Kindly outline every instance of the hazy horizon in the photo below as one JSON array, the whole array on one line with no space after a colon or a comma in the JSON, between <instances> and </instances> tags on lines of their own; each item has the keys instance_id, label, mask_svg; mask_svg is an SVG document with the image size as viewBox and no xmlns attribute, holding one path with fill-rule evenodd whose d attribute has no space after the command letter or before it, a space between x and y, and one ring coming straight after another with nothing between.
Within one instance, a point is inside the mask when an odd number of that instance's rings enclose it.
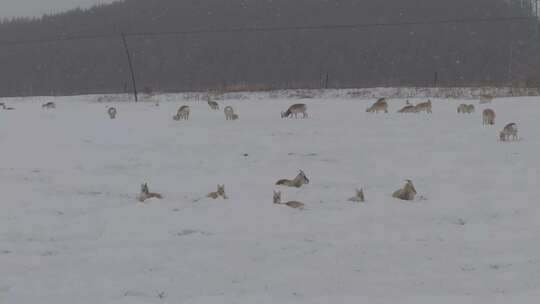
<instances>
[{"instance_id":1,"label":"hazy horizon","mask_svg":"<svg viewBox=\"0 0 540 304\"><path fill-rule=\"evenodd\" d=\"M45 0L47 1L39 0L1 0L2 4L2 8L0 11L0 18L25 17L38 17L44 14L56 13L80 7L86 8L98 4L110 3L119 0Z\"/></svg>"}]
</instances>

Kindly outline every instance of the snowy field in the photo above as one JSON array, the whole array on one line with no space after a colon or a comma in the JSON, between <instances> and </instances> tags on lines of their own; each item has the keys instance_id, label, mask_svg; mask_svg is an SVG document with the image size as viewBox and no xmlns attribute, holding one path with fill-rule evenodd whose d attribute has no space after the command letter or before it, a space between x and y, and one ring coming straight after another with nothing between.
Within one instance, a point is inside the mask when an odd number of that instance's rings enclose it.
<instances>
[{"instance_id":1,"label":"snowy field","mask_svg":"<svg viewBox=\"0 0 540 304\"><path fill-rule=\"evenodd\" d=\"M120 111L117 120L109 120L104 103L91 102L79 97L57 99L57 110L41 110L41 100L4 99L15 111L0 111L0 185L2 190L0 220L0 303L89 303L186 303L312 303L537 303L540 293L540 101L535 97L498 99L488 106L478 104L475 115L457 115L456 109L461 100L433 100L433 114L395 114L405 100L390 100L390 114L369 114L364 111L375 100L327 99L301 100L308 104L311 119L282 120L279 114L298 99L220 101L221 106L232 105L241 118L237 121L225 121L223 111L210 111L206 102L186 101L154 103L112 103ZM301 189L281 188L284 200L300 200L307 205L302 211L271 203L276 180L294 177L302 168L312 182ZM402 186L405 179L412 179L423 200L408 202L392 199L391 193ZM510 143L498 142L498 131L511 121L519 124L521 141ZM142 182L149 182L150 190L163 194L165 199L140 204L136 199ZM482 127L481 110L489 106L497 112L496 126ZM172 117L182 103L192 106L191 121L172 121ZM230 200L210 200L203 197L224 182ZM362 204L346 201L362 186L368 201Z\"/></svg>"}]
</instances>

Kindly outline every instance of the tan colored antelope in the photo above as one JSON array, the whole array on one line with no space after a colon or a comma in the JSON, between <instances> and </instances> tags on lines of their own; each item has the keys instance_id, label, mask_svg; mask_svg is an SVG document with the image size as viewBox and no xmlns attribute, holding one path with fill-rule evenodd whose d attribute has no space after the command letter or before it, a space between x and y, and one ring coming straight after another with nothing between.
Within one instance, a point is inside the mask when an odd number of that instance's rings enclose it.
<instances>
[{"instance_id":1,"label":"tan colored antelope","mask_svg":"<svg viewBox=\"0 0 540 304\"><path fill-rule=\"evenodd\" d=\"M299 173L293 180L283 179L277 181L276 184L277 185L300 188L301 186L305 184L309 184L310 181L302 170L300 170Z\"/></svg>"},{"instance_id":2,"label":"tan colored antelope","mask_svg":"<svg viewBox=\"0 0 540 304\"><path fill-rule=\"evenodd\" d=\"M190 107L186 105L180 107L175 116L173 116L173 119L177 121L180 120L189 120L190 111Z\"/></svg>"},{"instance_id":3,"label":"tan colored antelope","mask_svg":"<svg viewBox=\"0 0 540 304\"><path fill-rule=\"evenodd\" d=\"M494 98L494 96L490 94L482 94L484 95L480 95L480 104L484 104L492 102L492 101Z\"/></svg>"},{"instance_id":4,"label":"tan colored antelope","mask_svg":"<svg viewBox=\"0 0 540 304\"><path fill-rule=\"evenodd\" d=\"M108 112L108 114L110 118L111 119L115 119L117 114L117 109L113 107L110 107L107 112Z\"/></svg>"},{"instance_id":5,"label":"tan colored antelope","mask_svg":"<svg viewBox=\"0 0 540 304\"><path fill-rule=\"evenodd\" d=\"M494 125L496 116L494 110L490 109L485 109L483 112L483 125Z\"/></svg>"},{"instance_id":6,"label":"tan colored antelope","mask_svg":"<svg viewBox=\"0 0 540 304\"><path fill-rule=\"evenodd\" d=\"M432 105L431 100L429 100L426 102L420 103L415 106L415 112L417 113L425 111L426 113L431 114L432 112Z\"/></svg>"},{"instance_id":7,"label":"tan colored antelope","mask_svg":"<svg viewBox=\"0 0 540 304\"><path fill-rule=\"evenodd\" d=\"M400 189L395 191L391 196L397 199L410 201L414 200L417 193L415 188L411 180L406 180L406 183L403 188Z\"/></svg>"},{"instance_id":8,"label":"tan colored antelope","mask_svg":"<svg viewBox=\"0 0 540 304\"><path fill-rule=\"evenodd\" d=\"M296 209L300 209L300 210L304 209L305 206L306 205L301 202L297 201L292 201L282 202L281 199L281 192L279 191L274 191L273 198L273 203L276 204L280 204L285 205L292 208Z\"/></svg>"},{"instance_id":9,"label":"tan colored antelope","mask_svg":"<svg viewBox=\"0 0 540 304\"><path fill-rule=\"evenodd\" d=\"M139 202L143 202L149 199L155 198L158 199L162 199L163 197L161 194L157 193L150 192L148 187L147 183L145 183L141 185L141 192L138 198Z\"/></svg>"},{"instance_id":10,"label":"tan colored antelope","mask_svg":"<svg viewBox=\"0 0 540 304\"><path fill-rule=\"evenodd\" d=\"M0 107L2 107L2 109L7 111L14 110L14 108L6 105L5 103L0 103Z\"/></svg>"},{"instance_id":11,"label":"tan colored antelope","mask_svg":"<svg viewBox=\"0 0 540 304\"><path fill-rule=\"evenodd\" d=\"M474 105L470 104L469 105L465 104L460 104L457 109L457 112L463 114L470 114L475 112L475 108Z\"/></svg>"},{"instance_id":12,"label":"tan colored antelope","mask_svg":"<svg viewBox=\"0 0 540 304\"><path fill-rule=\"evenodd\" d=\"M408 99L405 106L399 110L398 109L398 113L415 113L415 106L411 105Z\"/></svg>"},{"instance_id":13,"label":"tan colored antelope","mask_svg":"<svg viewBox=\"0 0 540 304\"><path fill-rule=\"evenodd\" d=\"M500 140L502 141L517 140L518 140L518 128L516 123L510 123L506 125L500 133Z\"/></svg>"},{"instance_id":14,"label":"tan colored antelope","mask_svg":"<svg viewBox=\"0 0 540 304\"><path fill-rule=\"evenodd\" d=\"M386 113L388 113L388 104L385 98L380 98L369 108L366 111L366 112L371 113L377 113L381 111L383 111Z\"/></svg>"},{"instance_id":15,"label":"tan colored antelope","mask_svg":"<svg viewBox=\"0 0 540 304\"><path fill-rule=\"evenodd\" d=\"M300 104L294 104L288 108L285 112L281 112L281 118L290 118L294 115L295 118L298 118L298 114L302 114L302 118L307 118L309 117L307 111L307 105L302 103L298 103Z\"/></svg>"},{"instance_id":16,"label":"tan colored antelope","mask_svg":"<svg viewBox=\"0 0 540 304\"><path fill-rule=\"evenodd\" d=\"M359 189L355 189L356 193L356 195L355 196L348 199L348 201L357 202L365 202L364 194L363 189L357 190Z\"/></svg>"},{"instance_id":17,"label":"tan colored antelope","mask_svg":"<svg viewBox=\"0 0 540 304\"><path fill-rule=\"evenodd\" d=\"M228 120L234 120L238 119L238 115L235 114L234 110L231 106L227 106L226 108L225 106L224 113L227 121Z\"/></svg>"},{"instance_id":18,"label":"tan colored antelope","mask_svg":"<svg viewBox=\"0 0 540 304\"><path fill-rule=\"evenodd\" d=\"M207 102L210 108L210 109L215 110L219 110L219 104L215 101L211 100L210 94L207 99Z\"/></svg>"},{"instance_id":19,"label":"tan colored antelope","mask_svg":"<svg viewBox=\"0 0 540 304\"><path fill-rule=\"evenodd\" d=\"M207 194L208 199L209 198L216 199L220 197L220 196L224 199L228 199L228 198L225 192L225 185L219 185L218 183L217 187L217 191Z\"/></svg>"},{"instance_id":20,"label":"tan colored antelope","mask_svg":"<svg viewBox=\"0 0 540 304\"><path fill-rule=\"evenodd\" d=\"M42 104L42 109L56 109L56 106L54 102L48 102L44 104Z\"/></svg>"}]
</instances>

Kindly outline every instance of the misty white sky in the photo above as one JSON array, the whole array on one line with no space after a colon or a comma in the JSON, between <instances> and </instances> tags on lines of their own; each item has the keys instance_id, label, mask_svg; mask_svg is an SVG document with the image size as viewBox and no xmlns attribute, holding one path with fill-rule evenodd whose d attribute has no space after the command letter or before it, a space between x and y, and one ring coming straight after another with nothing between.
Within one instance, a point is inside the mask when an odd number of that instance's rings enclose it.
<instances>
[{"instance_id":1,"label":"misty white sky","mask_svg":"<svg viewBox=\"0 0 540 304\"><path fill-rule=\"evenodd\" d=\"M89 7L96 4L105 3L110 3L117 0L0 0L0 18L24 16L40 16L46 13L60 12L78 7Z\"/></svg>"}]
</instances>

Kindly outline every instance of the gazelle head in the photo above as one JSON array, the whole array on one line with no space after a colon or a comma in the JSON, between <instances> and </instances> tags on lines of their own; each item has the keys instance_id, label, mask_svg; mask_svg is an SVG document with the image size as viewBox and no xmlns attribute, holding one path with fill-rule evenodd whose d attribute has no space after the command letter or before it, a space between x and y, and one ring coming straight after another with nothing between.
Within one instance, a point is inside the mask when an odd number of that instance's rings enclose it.
<instances>
[{"instance_id":1,"label":"gazelle head","mask_svg":"<svg viewBox=\"0 0 540 304\"><path fill-rule=\"evenodd\" d=\"M217 188L217 192L218 194L223 196L224 194L225 196L225 185L219 185L218 183Z\"/></svg>"},{"instance_id":2,"label":"gazelle head","mask_svg":"<svg viewBox=\"0 0 540 304\"><path fill-rule=\"evenodd\" d=\"M310 181L302 170L299 170L299 174L298 175L295 179L295 180L299 181L303 184L309 184Z\"/></svg>"},{"instance_id":3,"label":"gazelle head","mask_svg":"<svg viewBox=\"0 0 540 304\"><path fill-rule=\"evenodd\" d=\"M273 194L273 203L276 204L281 204L281 192L279 191L274 191Z\"/></svg>"},{"instance_id":4,"label":"gazelle head","mask_svg":"<svg viewBox=\"0 0 540 304\"><path fill-rule=\"evenodd\" d=\"M144 194L148 194L149 192L148 186L147 183L143 183L145 184L141 184L141 193Z\"/></svg>"}]
</instances>

